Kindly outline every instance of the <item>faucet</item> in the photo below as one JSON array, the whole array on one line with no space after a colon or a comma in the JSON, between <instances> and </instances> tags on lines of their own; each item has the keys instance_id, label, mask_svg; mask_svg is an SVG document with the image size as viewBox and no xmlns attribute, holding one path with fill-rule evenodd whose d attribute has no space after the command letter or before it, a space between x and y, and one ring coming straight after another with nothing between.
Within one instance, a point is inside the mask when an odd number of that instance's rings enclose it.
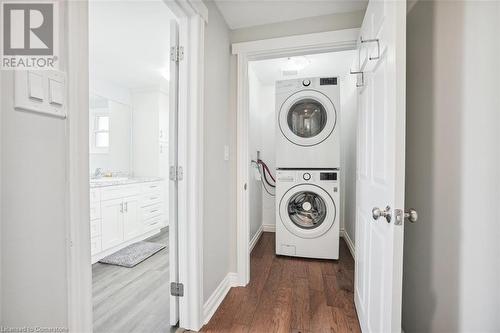
<instances>
[{"instance_id":1,"label":"faucet","mask_svg":"<svg viewBox=\"0 0 500 333\"><path fill-rule=\"evenodd\" d=\"M102 168L96 168L95 172L94 173L94 178L98 178L102 177L103 173Z\"/></svg>"}]
</instances>

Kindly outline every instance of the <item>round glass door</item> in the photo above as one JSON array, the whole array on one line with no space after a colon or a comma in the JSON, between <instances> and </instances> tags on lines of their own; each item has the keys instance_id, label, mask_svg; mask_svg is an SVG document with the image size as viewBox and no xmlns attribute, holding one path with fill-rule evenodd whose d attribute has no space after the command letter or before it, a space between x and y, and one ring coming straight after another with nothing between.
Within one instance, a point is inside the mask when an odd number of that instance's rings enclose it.
<instances>
[{"instance_id":1,"label":"round glass door","mask_svg":"<svg viewBox=\"0 0 500 333\"><path fill-rule=\"evenodd\" d=\"M281 106L278 118L279 126L282 133L289 141L297 145L304 146L311 146L319 144L330 136L334 129L336 124L336 111L332 102L327 96L320 92L312 90L304 90L291 95Z\"/></svg>"},{"instance_id":2,"label":"round glass door","mask_svg":"<svg viewBox=\"0 0 500 333\"><path fill-rule=\"evenodd\" d=\"M313 99L304 99L295 103L290 109L288 113L287 122L290 130L296 135L302 138L309 138L317 135L325 128L327 121L327 112L321 103Z\"/></svg>"},{"instance_id":3,"label":"round glass door","mask_svg":"<svg viewBox=\"0 0 500 333\"><path fill-rule=\"evenodd\" d=\"M308 191L301 191L296 193L289 199L288 206L288 214L291 221L297 226L304 229L313 229L319 227L325 220L327 212L325 201L316 193Z\"/></svg>"},{"instance_id":4,"label":"round glass door","mask_svg":"<svg viewBox=\"0 0 500 333\"><path fill-rule=\"evenodd\" d=\"M321 236L331 228L337 218L335 202L329 194L322 188L316 185L310 184L300 184L289 189L282 197L279 204L279 212L281 223L292 233L301 238L315 238Z\"/></svg>"}]
</instances>

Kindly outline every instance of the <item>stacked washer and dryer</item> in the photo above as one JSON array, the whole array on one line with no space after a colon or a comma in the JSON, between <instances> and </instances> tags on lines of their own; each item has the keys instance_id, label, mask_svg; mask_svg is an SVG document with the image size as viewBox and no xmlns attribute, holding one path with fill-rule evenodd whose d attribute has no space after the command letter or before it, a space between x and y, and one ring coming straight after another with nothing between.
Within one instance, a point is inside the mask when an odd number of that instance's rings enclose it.
<instances>
[{"instance_id":1,"label":"stacked washer and dryer","mask_svg":"<svg viewBox=\"0 0 500 333\"><path fill-rule=\"evenodd\" d=\"M340 91L336 77L285 80L276 82L276 110L277 114L276 135L276 254L281 255L327 259L339 259L339 231L340 187L339 183L340 153L339 108Z\"/></svg>"}]
</instances>

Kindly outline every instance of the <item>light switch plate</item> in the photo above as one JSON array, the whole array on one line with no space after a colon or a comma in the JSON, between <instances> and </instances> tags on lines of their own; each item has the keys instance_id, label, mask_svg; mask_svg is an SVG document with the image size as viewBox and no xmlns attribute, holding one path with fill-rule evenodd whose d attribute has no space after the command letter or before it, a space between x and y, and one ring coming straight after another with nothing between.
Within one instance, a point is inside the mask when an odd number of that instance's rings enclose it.
<instances>
[{"instance_id":1,"label":"light switch plate","mask_svg":"<svg viewBox=\"0 0 500 333\"><path fill-rule=\"evenodd\" d=\"M224 147L224 159L225 161L229 161L230 156L229 155L229 147L230 146L226 145Z\"/></svg>"},{"instance_id":2,"label":"light switch plate","mask_svg":"<svg viewBox=\"0 0 500 333\"><path fill-rule=\"evenodd\" d=\"M64 82L61 82L57 80L50 78L49 79L49 103L61 106L64 105Z\"/></svg>"},{"instance_id":3,"label":"light switch plate","mask_svg":"<svg viewBox=\"0 0 500 333\"><path fill-rule=\"evenodd\" d=\"M28 96L30 99L34 99L38 101L43 101L44 97L43 76L38 73L34 71L28 71Z\"/></svg>"},{"instance_id":4,"label":"light switch plate","mask_svg":"<svg viewBox=\"0 0 500 333\"><path fill-rule=\"evenodd\" d=\"M16 110L21 110L45 114L61 118L66 118L66 112L67 108L66 101L66 73L61 71L53 70L29 70L27 71L15 71L15 78L14 105Z\"/></svg>"}]
</instances>

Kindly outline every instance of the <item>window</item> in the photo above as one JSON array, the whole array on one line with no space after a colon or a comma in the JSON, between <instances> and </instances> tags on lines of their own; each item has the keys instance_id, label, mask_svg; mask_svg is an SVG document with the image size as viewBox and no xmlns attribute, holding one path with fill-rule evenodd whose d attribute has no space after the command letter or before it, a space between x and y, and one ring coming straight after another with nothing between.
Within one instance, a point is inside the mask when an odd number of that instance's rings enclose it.
<instances>
[{"instance_id":1,"label":"window","mask_svg":"<svg viewBox=\"0 0 500 333\"><path fill-rule=\"evenodd\" d=\"M109 115L104 115L95 115L91 121L91 134L90 132L91 140L91 153L99 153L104 154L109 152L110 138L110 119Z\"/></svg>"}]
</instances>

